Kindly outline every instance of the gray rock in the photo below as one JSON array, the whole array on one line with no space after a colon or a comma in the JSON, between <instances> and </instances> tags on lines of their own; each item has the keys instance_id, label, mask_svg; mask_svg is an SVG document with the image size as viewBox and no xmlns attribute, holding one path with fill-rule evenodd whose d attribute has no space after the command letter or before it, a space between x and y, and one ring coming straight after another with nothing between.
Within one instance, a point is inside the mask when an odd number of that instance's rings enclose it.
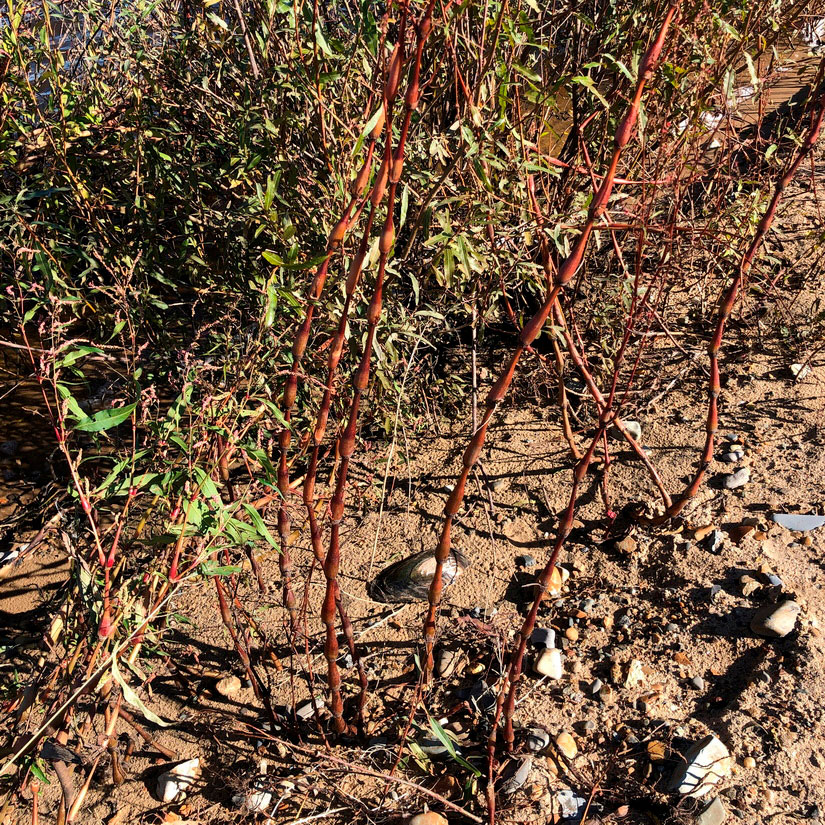
<instances>
[{"instance_id":1,"label":"gray rock","mask_svg":"<svg viewBox=\"0 0 825 825\"><path fill-rule=\"evenodd\" d=\"M518 565L527 568L531 568L535 566L537 562L534 557L528 554L517 556L516 563Z\"/></svg>"},{"instance_id":2,"label":"gray rock","mask_svg":"<svg viewBox=\"0 0 825 825\"><path fill-rule=\"evenodd\" d=\"M731 451L723 454L720 458L721 462L733 464L740 460L740 453Z\"/></svg>"},{"instance_id":3,"label":"gray rock","mask_svg":"<svg viewBox=\"0 0 825 825\"><path fill-rule=\"evenodd\" d=\"M697 676L691 679L691 683L696 689L700 691L704 691L706 686L704 680L701 676Z\"/></svg>"},{"instance_id":4,"label":"gray rock","mask_svg":"<svg viewBox=\"0 0 825 825\"><path fill-rule=\"evenodd\" d=\"M505 770L501 787L501 792L508 795L513 793L521 787L526 782L532 768L532 757L526 757L517 761L511 762Z\"/></svg>"},{"instance_id":5,"label":"gray rock","mask_svg":"<svg viewBox=\"0 0 825 825\"><path fill-rule=\"evenodd\" d=\"M705 540L705 546L708 551L712 553L717 553L720 549L724 541L725 534L722 530L714 529Z\"/></svg>"},{"instance_id":6,"label":"gray rock","mask_svg":"<svg viewBox=\"0 0 825 825\"><path fill-rule=\"evenodd\" d=\"M727 811L721 799L717 797L696 817L695 821L696 825L721 825L727 817Z\"/></svg>"},{"instance_id":7,"label":"gray rock","mask_svg":"<svg viewBox=\"0 0 825 825\"><path fill-rule=\"evenodd\" d=\"M730 775L732 767L732 760L726 746L715 735L708 735L690 748L683 758L684 762L675 769L671 782L671 789L681 794L697 798L706 795L719 780Z\"/></svg>"},{"instance_id":8,"label":"gray rock","mask_svg":"<svg viewBox=\"0 0 825 825\"><path fill-rule=\"evenodd\" d=\"M537 647L554 648L556 635L555 630L548 628L536 627L531 635L531 643Z\"/></svg>"},{"instance_id":9,"label":"gray rock","mask_svg":"<svg viewBox=\"0 0 825 825\"><path fill-rule=\"evenodd\" d=\"M583 600L580 604L580 608L583 612L588 613L592 610L596 603L596 602L593 598L588 598Z\"/></svg>"},{"instance_id":10,"label":"gray rock","mask_svg":"<svg viewBox=\"0 0 825 825\"><path fill-rule=\"evenodd\" d=\"M305 721L312 718L314 715L314 709L312 701L309 700L297 706L295 712L295 716L299 719Z\"/></svg>"},{"instance_id":11,"label":"gray rock","mask_svg":"<svg viewBox=\"0 0 825 825\"><path fill-rule=\"evenodd\" d=\"M743 467L730 474L725 476L723 480L723 484L725 488L731 490L740 488L746 485L750 480L750 476L751 472L749 467Z\"/></svg>"},{"instance_id":12,"label":"gray rock","mask_svg":"<svg viewBox=\"0 0 825 825\"><path fill-rule=\"evenodd\" d=\"M464 658L463 651L449 648L445 648L439 651L436 660L436 670L438 675L443 678L450 678L453 674L458 666Z\"/></svg>"},{"instance_id":13,"label":"gray rock","mask_svg":"<svg viewBox=\"0 0 825 825\"><path fill-rule=\"evenodd\" d=\"M426 738L419 741L418 744L422 751L430 757L439 758L448 754L448 750L439 738Z\"/></svg>"},{"instance_id":14,"label":"gray rock","mask_svg":"<svg viewBox=\"0 0 825 825\"><path fill-rule=\"evenodd\" d=\"M817 529L825 524L825 516L815 515L803 515L783 513L774 513L771 517L774 522L787 529L798 532L803 532Z\"/></svg>"},{"instance_id":15,"label":"gray rock","mask_svg":"<svg viewBox=\"0 0 825 825\"><path fill-rule=\"evenodd\" d=\"M625 428L635 441L641 441L642 435L642 429L640 423L634 420L624 420L623 423Z\"/></svg>"},{"instance_id":16,"label":"gray rock","mask_svg":"<svg viewBox=\"0 0 825 825\"><path fill-rule=\"evenodd\" d=\"M544 730L540 728L531 728L526 739L526 745L528 749L533 752L538 752L544 750L550 744L550 735Z\"/></svg>"},{"instance_id":17,"label":"gray rock","mask_svg":"<svg viewBox=\"0 0 825 825\"><path fill-rule=\"evenodd\" d=\"M590 690L591 694L595 696L598 695L604 685L602 679L596 678L590 686Z\"/></svg>"},{"instance_id":18,"label":"gray rock","mask_svg":"<svg viewBox=\"0 0 825 825\"><path fill-rule=\"evenodd\" d=\"M0 443L0 455L7 457L13 457L17 452L20 444L15 440L11 439Z\"/></svg>"},{"instance_id":19,"label":"gray rock","mask_svg":"<svg viewBox=\"0 0 825 825\"><path fill-rule=\"evenodd\" d=\"M787 636L794 630L801 608L794 600L786 600L776 604L766 604L757 611L750 624L751 630L758 635L771 638L781 638Z\"/></svg>"}]
</instances>

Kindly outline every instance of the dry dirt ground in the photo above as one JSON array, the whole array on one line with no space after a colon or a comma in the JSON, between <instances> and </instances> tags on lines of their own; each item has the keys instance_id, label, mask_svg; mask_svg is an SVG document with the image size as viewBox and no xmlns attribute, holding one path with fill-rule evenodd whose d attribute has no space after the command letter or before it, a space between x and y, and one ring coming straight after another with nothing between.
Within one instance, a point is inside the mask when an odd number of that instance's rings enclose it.
<instances>
[{"instance_id":1,"label":"dry dirt ground","mask_svg":"<svg viewBox=\"0 0 825 825\"><path fill-rule=\"evenodd\" d=\"M544 609L539 623L564 638L564 676L556 682L526 674L516 718L520 726L573 734L579 752L571 761L559 757L553 746L534 756L528 781L512 795L500 795L501 822L551 822L559 790L569 789L594 802L589 813L605 822L690 821L697 804L663 792L681 750L711 731L726 744L735 760L733 771L710 796L720 795L732 820L748 823L810 821L825 805L823 589L822 533L796 534L770 522L772 512L820 512L825 501L825 363L815 364L804 380L795 380L781 356L742 367L723 417L723 432L743 444L752 480L738 491L720 489L715 477L732 469L715 461L709 483L676 526L631 529L632 542L603 541L603 512L596 474L582 493L577 526L562 559L570 575L563 593ZM531 569L519 557L545 558L569 490L570 462L552 411L512 409L492 431L478 486L460 520L456 542L472 565L448 591L439 644L467 654L451 677L440 681L427 705L455 732L468 759L487 731L488 708L473 690L482 680L495 686L501 669L502 643L510 638L530 593ZM248 686L224 702L214 689L218 678L234 673L244 679L215 608L214 592L205 582L184 592L168 624L175 658L159 662L146 703L174 725L157 737L182 757L201 756L203 788L181 805L163 805L153 798L157 773L150 747L130 758L126 783L115 790L108 774L94 784L84 821L153 821L172 811L195 822L243 817L227 808L228 797L251 780L257 769L248 731L265 723ZM355 475L366 515L348 521L341 580L370 678L372 739L367 750L335 750L339 757L379 770L388 769L417 677L415 663L423 611L421 603L389 607L370 601L365 586L374 571L405 554L434 547L444 495L458 461L459 440L447 435L409 442L378 517L383 472L377 461ZM385 788L293 749L285 742L268 747L272 784L283 796L272 820L283 822L341 807L340 821L394 821L383 814L373 814ZM664 405L639 417L645 442L672 491L684 482L699 451L703 407L676 387ZM65 557L55 549L23 564L3 581L3 633L39 635L37 621L65 580ZM772 573L803 608L794 633L777 641L757 637L748 626L755 609L778 594L767 578ZM316 628L309 641L309 654L268 673L277 703L300 705L309 695L306 672L324 673L320 631ZM615 444L617 462L610 474L610 494L614 502L656 500L643 469ZM423 772L410 763L405 775L462 805L460 784L444 776L468 777L455 760L433 758ZM283 637L283 614L276 595L262 596L247 575L240 598L272 638ZM385 809L414 813L422 801L400 785ZM71 742L88 765L101 753L92 736ZM322 586L317 569L307 593L310 615L317 615ZM713 535L696 541L695 528L719 526L722 543L712 550ZM292 549L300 569L309 556L301 532ZM276 560L262 560L266 579L279 581ZM310 747L320 746L320 737L307 722L303 734ZM593 696L596 678L614 689ZM343 672L351 693L355 682L352 668ZM323 677L317 677L316 696L323 703ZM42 792L47 812L55 789ZM428 738L414 727L412 740ZM627 680L632 665L639 681ZM741 524L754 527L741 538Z\"/></svg>"},{"instance_id":2,"label":"dry dirt ground","mask_svg":"<svg viewBox=\"0 0 825 825\"><path fill-rule=\"evenodd\" d=\"M550 744L533 754L520 786L497 795L500 824L557 822L561 792L573 791L587 823L714 823L702 810L718 796L728 822L750 825L816 822L825 816L825 672L823 530L792 532L772 522L772 513L825 513L825 356L811 343L809 369L795 377L781 326L812 321L825 281L820 274L813 287L778 302L769 316L731 327L723 368L726 375L719 444L706 483L679 519L662 527L640 527L624 519L626 503L642 502L655 509L657 493L639 462L614 439L608 489L612 508L621 512L613 535L607 532L598 466L582 486L575 528L561 556L567 582L542 608L538 625L555 629L564 672L556 681L532 672L537 649L530 645L517 710L517 761L527 755L526 730L543 728ZM417 435L400 428L385 489L388 444L370 444L353 470L350 513L343 538L341 584L369 679L368 738L323 748L328 727L311 716L291 726L286 707L301 707L312 693L323 711L325 667L321 626L310 617L307 638L290 651L278 589L278 559L261 551L262 576L274 586L262 595L249 569L240 577L239 600L280 654L280 665L256 659L283 727L271 731L219 618L212 584L202 579L186 587L170 606L163 648L148 657L143 703L171 724L166 729L144 724L179 759L200 758L202 774L185 797L166 804L157 798L157 778L171 763L124 722L116 724L125 782L114 786L110 755L100 737L105 721L82 696L68 743L84 766L75 768L76 784L96 766L79 821L116 823L264 821L276 823L399 823L428 803L454 823L471 822L444 801L484 819L483 782L473 783L470 765L480 765L490 721L489 685L494 690L569 494L572 465L553 404L526 404L522 393L500 411L455 529L455 543L472 564L447 592L439 627L438 648L456 653L454 671L438 680L423 703L455 738L460 759L407 747L391 781L375 776L392 770L417 684L423 604L387 605L370 600L367 584L388 563L436 545L443 503L468 435L467 421L441 422L439 434ZM643 441L672 494L688 481L702 448L706 407L702 385L708 324L697 333L685 315L685 328L673 327L684 356L662 337L655 351L676 381L665 383L648 369L642 395L655 401L628 413L641 424ZM50 542L18 564L6 565L0 585L3 708L11 708L30 675L43 672L43 640L67 582L67 560L59 542ZM816 193L805 180L791 191L767 250L786 266L815 268L810 237L823 222ZM669 783L687 747L712 732L733 757L729 773L700 801L670 792ZM313 567L300 507L294 507L297 592L308 617L319 616L323 576ZM42 486L35 459L3 454L5 516ZM761 605L791 597L802 607L793 631L782 639L765 639L751 631L750 621ZM31 822L31 786L0 810L2 822ZM40 791L41 814L54 822L60 789L52 771ZM438 751L424 713L418 712L405 740ZM10 748L37 727L38 717L20 721L4 710ZM271 793L264 814L233 806L233 794L249 800L251 789ZM750 481L738 490L725 490L723 476L744 465L750 468ZM732 465L720 461L725 441L743 446L742 461ZM356 670L342 658L346 696L356 694ZM575 740L576 755L563 756L553 741L564 732ZM216 683L235 674L241 688L222 697ZM38 526L20 523L17 539L30 538ZM487 362L492 369L504 354L491 353ZM28 443L19 422L15 440ZM434 792L430 797L400 779Z\"/></svg>"}]
</instances>

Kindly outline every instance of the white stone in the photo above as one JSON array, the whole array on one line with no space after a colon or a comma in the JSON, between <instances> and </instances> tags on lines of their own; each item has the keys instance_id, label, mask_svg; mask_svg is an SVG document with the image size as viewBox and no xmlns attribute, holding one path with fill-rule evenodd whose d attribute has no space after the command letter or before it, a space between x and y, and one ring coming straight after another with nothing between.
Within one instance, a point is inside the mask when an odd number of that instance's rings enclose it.
<instances>
[{"instance_id":1,"label":"white stone","mask_svg":"<svg viewBox=\"0 0 825 825\"><path fill-rule=\"evenodd\" d=\"M561 655L561 650L554 648L545 648L538 656L535 661L534 666L536 673L554 680L560 680L563 676L563 667Z\"/></svg>"},{"instance_id":2,"label":"white stone","mask_svg":"<svg viewBox=\"0 0 825 825\"><path fill-rule=\"evenodd\" d=\"M645 675L642 663L638 660L635 659L630 662L624 684L626 688L631 688L639 684L645 683Z\"/></svg>"},{"instance_id":3,"label":"white stone","mask_svg":"<svg viewBox=\"0 0 825 825\"><path fill-rule=\"evenodd\" d=\"M809 375L811 370L809 365L804 365L800 363L793 363L790 367L792 373L797 380L804 380Z\"/></svg>"},{"instance_id":4,"label":"white stone","mask_svg":"<svg viewBox=\"0 0 825 825\"><path fill-rule=\"evenodd\" d=\"M730 775L732 768L732 759L726 746L715 735L709 735L691 747L684 757L684 764L676 768L671 783L671 788L681 794L697 798L706 795L720 779Z\"/></svg>"},{"instance_id":5,"label":"white stone","mask_svg":"<svg viewBox=\"0 0 825 825\"><path fill-rule=\"evenodd\" d=\"M586 806L587 802L584 798L579 796L571 790L568 789L557 792L556 798L559 808L560 815L565 819L576 819L584 807Z\"/></svg>"},{"instance_id":6,"label":"white stone","mask_svg":"<svg viewBox=\"0 0 825 825\"><path fill-rule=\"evenodd\" d=\"M187 790L201 776L200 761L198 757L181 763L160 775L157 781L157 796L163 803L169 803L175 800L179 795Z\"/></svg>"},{"instance_id":7,"label":"white stone","mask_svg":"<svg viewBox=\"0 0 825 825\"><path fill-rule=\"evenodd\" d=\"M245 801L245 805L248 811L253 812L262 812L268 808L272 800L272 793L265 790L261 790L252 793L247 796Z\"/></svg>"}]
</instances>

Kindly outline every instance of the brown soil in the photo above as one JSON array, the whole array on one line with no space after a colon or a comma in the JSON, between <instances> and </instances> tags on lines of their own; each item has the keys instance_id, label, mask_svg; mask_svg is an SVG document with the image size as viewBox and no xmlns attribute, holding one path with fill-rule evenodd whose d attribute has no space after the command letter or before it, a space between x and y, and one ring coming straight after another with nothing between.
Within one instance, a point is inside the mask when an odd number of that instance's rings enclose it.
<instances>
[{"instance_id":1,"label":"brown soil","mask_svg":"<svg viewBox=\"0 0 825 825\"><path fill-rule=\"evenodd\" d=\"M776 302L774 313L754 321L755 298L745 302L748 324L730 329L720 433L743 444L752 480L737 492L723 489L719 479L733 467L714 460L708 481L681 518L661 528L633 527L624 505L638 501L654 509L658 497L642 466L614 439L607 487L619 529L607 532L598 466L581 489L576 525L562 562L570 575L562 593L544 605L539 623L565 637L564 677L555 683L532 674L530 648L517 711L520 751L528 726L573 734L579 753L571 762L550 749L534 757L528 781L512 795L499 794L499 823L553 823L558 790L570 789L591 802L588 821L608 823L690 822L707 799L720 795L733 820L748 825L812 821L816 808L825 811L823 586L822 531L796 535L770 522L772 512L822 512L825 500L825 358L812 345L809 374L795 379L781 325L809 322L819 309L816 288ZM396 822L430 802L437 811L445 804L406 785L359 773L391 770L417 684L423 604L385 606L369 599L367 584L387 563L435 545L447 486L453 481L470 428L467 422L442 423L440 435L399 431L385 491L388 444L372 445L353 469L350 499L354 504L343 538L341 584L370 679L368 745L337 745L325 755L322 736L313 720L302 723L297 739L286 730L268 733L262 707L247 684L228 700L214 690L218 679L231 673L246 679L218 614L210 581L188 584L170 606L164 649L173 653L150 658L152 679L141 701L171 724L152 733L182 759L200 756L204 774L185 800L164 806L155 794L157 775L169 765L122 721L115 730L139 742L121 786L113 786L101 715L88 715L94 703L82 697L69 744L87 768L98 765L79 822L250 822L255 815L231 809L232 794L250 787L266 756L274 822ZM466 661L426 696L426 707L456 734L466 759L483 753L489 716L467 701L467 692L482 680L495 686L532 589L531 569L516 564L525 553L544 563L569 494L571 461L554 406L527 405L518 394L497 419L455 530L455 542L473 564L446 593L438 644L466 652ZM641 389L656 401L628 413L642 424L643 439L670 492L679 492L694 470L704 437L703 347L709 331L686 324L672 328L685 356L679 356L666 336L655 339ZM248 568L241 577L239 598L279 653L283 669L258 661L274 705L300 705L312 692L323 707L325 667L319 613L324 584L312 561L300 507L295 505L293 555L310 631L306 644L290 654L280 602L278 560L262 551L259 561L273 592L261 594ZM0 598L0 638L6 650L1 701L14 710L24 675L40 672L48 655L44 639L67 578L68 561L59 541L49 541L5 571ZM735 760L733 771L700 803L668 793L666 785L685 746L711 731L726 744ZM767 251L796 267L822 217L814 190L801 182L786 201ZM482 786L463 791L470 774L451 757L416 764L407 754L397 774L484 818ZM803 607L795 632L781 640L760 639L748 627L756 608L777 595L766 577L779 575L783 593ZM13 511L39 490L16 457L2 457L0 469L11 470L0 496ZM29 788L3 812L3 822L30 822ZM54 821L60 786L53 780L39 792L46 821ZM17 721L8 754L37 728L42 716ZM694 534L705 526L719 527L725 537L715 552ZM595 679L613 687L613 701L603 702L590 694ZM667 357L673 383L661 382L653 365ZM343 673L348 698L356 693L355 669ZM642 666L638 684L625 684L632 661ZM489 355L487 384L504 353ZM18 544L31 538L38 526L15 531ZM429 735L413 725L408 739L419 741ZM20 427L11 437L25 445L32 441ZM450 823L467 821L449 810Z\"/></svg>"}]
</instances>

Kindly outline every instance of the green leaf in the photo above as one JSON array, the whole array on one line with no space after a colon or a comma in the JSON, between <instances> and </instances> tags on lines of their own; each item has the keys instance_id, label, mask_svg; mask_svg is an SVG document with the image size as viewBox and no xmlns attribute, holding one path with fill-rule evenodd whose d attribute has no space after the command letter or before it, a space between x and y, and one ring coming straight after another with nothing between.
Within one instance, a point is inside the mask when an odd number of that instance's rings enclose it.
<instances>
[{"instance_id":1,"label":"green leaf","mask_svg":"<svg viewBox=\"0 0 825 825\"><path fill-rule=\"evenodd\" d=\"M120 686L122 690L124 700L129 704L139 709L146 719L156 725L163 727L168 727L169 723L163 720L145 706L132 688L127 683L119 670L117 662L117 654L112 659L112 674L114 679Z\"/></svg>"},{"instance_id":2,"label":"green leaf","mask_svg":"<svg viewBox=\"0 0 825 825\"><path fill-rule=\"evenodd\" d=\"M79 431L88 432L98 432L107 430L115 427L127 420L132 414L137 406L136 402L121 407L100 411L93 416L86 419L75 425L74 429Z\"/></svg>"},{"instance_id":3,"label":"green leaf","mask_svg":"<svg viewBox=\"0 0 825 825\"><path fill-rule=\"evenodd\" d=\"M216 26L228 32L228 25L225 20L224 20L216 14L211 12L207 14L208 19Z\"/></svg>"},{"instance_id":4,"label":"green leaf","mask_svg":"<svg viewBox=\"0 0 825 825\"><path fill-rule=\"evenodd\" d=\"M434 734L444 746L452 758L463 767L471 772L476 776L481 776L481 771L466 760L456 750L455 745L449 735L439 723L433 717L429 717L430 726Z\"/></svg>"},{"instance_id":5,"label":"green leaf","mask_svg":"<svg viewBox=\"0 0 825 825\"><path fill-rule=\"evenodd\" d=\"M208 560L201 563L200 568L203 575L208 576L228 576L242 572L242 567L235 565L220 565L213 560Z\"/></svg>"},{"instance_id":6,"label":"green leaf","mask_svg":"<svg viewBox=\"0 0 825 825\"><path fill-rule=\"evenodd\" d=\"M259 513L251 504L244 502L243 506L261 537L265 539L274 549L280 551L280 548L273 538Z\"/></svg>"},{"instance_id":7,"label":"green leaf","mask_svg":"<svg viewBox=\"0 0 825 825\"><path fill-rule=\"evenodd\" d=\"M41 782L45 784L50 785L51 783L43 770L40 766L36 761L32 761L29 766L29 768L33 776L34 776Z\"/></svg>"},{"instance_id":8,"label":"green leaf","mask_svg":"<svg viewBox=\"0 0 825 825\"><path fill-rule=\"evenodd\" d=\"M328 56L333 56L333 53L326 40L321 30L320 24L316 24L315 33L315 41L319 48Z\"/></svg>"},{"instance_id":9,"label":"green leaf","mask_svg":"<svg viewBox=\"0 0 825 825\"><path fill-rule=\"evenodd\" d=\"M588 76L580 75L572 78L571 80L583 86L591 92L601 102L604 107L609 109L609 104L602 94L598 91L592 78Z\"/></svg>"},{"instance_id":10,"label":"green leaf","mask_svg":"<svg viewBox=\"0 0 825 825\"><path fill-rule=\"evenodd\" d=\"M57 362L56 366L69 366L85 356L92 353L99 354L103 354L103 351L96 347L84 345L77 345L75 349L66 354L61 360Z\"/></svg>"},{"instance_id":11,"label":"green leaf","mask_svg":"<svg viewBox=\"0 0 825 825\"><path fill-rule=\"evenodd\" d=\"M365 125L356 143L353 155L357 155L367 137L376 125L383 111L383 104L381 104L376 111Z\"/></svg>"}]
</instances>

